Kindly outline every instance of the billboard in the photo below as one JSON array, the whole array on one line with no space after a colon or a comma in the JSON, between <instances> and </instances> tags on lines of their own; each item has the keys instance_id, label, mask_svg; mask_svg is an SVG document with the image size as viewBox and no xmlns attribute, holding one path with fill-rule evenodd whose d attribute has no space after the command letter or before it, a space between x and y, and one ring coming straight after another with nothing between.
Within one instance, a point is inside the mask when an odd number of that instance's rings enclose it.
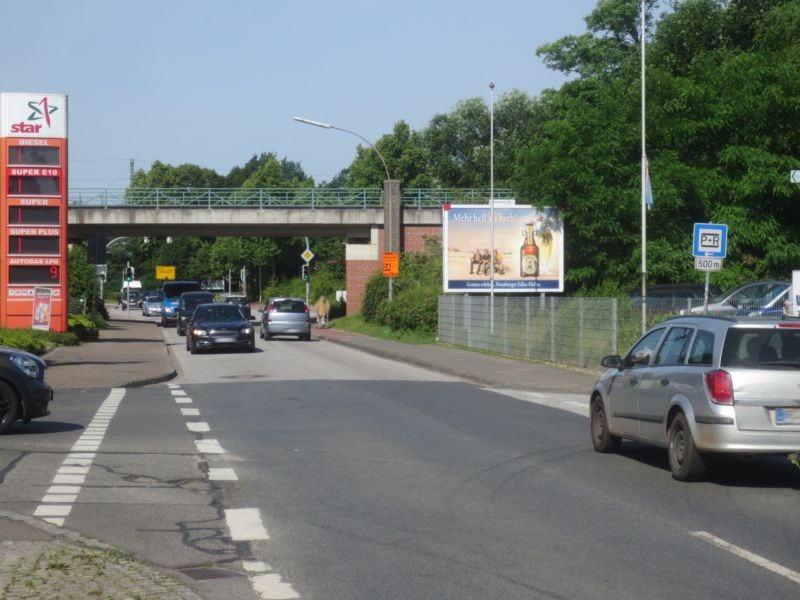
<instances>
[{"instance_id":1,"label":"billboard","mask_svg":"<svg viewBox=\"0 0 800 600\"><path fill-rule=\"evenodd\" d=\"M558 210L509 205L494 205L494 211L489 205L446 205L443 210L443 280L445 292L491 293L492 288L498 293L521 293L562 292L564 288L563 243L563 223ZM494 213L494 232L493 237L490 215ZM489 257L494 246L494 261Z\"/></svg>"}]
</instances>

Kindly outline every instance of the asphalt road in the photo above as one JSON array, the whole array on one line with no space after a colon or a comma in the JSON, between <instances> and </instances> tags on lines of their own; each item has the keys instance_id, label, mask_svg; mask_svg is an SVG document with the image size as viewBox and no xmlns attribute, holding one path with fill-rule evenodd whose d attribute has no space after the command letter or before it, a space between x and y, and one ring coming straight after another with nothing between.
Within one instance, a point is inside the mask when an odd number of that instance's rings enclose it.
<instances>
[{"instance_id":1,"label":"asphalt road","mask_svg":"<svg viewBox=\"0 0 800 600\"><path fill-rule=\"evenodd\" d=\"M800 522L796 512L800 474L778 459L725 462L708 483L686 484L671 480L664 451L627 443L618 455L594 454L580 396L491 390L461 380L320 341L258 340L259 352L190 355L173 329L163 332L177 362L179 377L170 383L125 391L104 435L102 460L88 475L78 503L66 518L67 526L197 578L193 587L206 598L403 599L558 599L653 598L796 599L800 594ZM4 437L3 452L14 453L13 466L1 477L0 492L11 510L31 514L30 498L41 498L42 488L32 489L32 472L55 472L54 465L101 409L106 393L74 392L59 399L59 418L34 421L25 434Z\"/></svg>"}]
</instances>

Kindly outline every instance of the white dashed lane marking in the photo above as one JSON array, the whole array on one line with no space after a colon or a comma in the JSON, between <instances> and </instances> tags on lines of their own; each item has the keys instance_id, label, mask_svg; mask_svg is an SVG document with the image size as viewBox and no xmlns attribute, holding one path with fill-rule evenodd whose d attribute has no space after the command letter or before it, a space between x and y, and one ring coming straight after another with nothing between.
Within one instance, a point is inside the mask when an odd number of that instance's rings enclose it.
<instances>
[{"instance_id":1,"label":"white dashed lane marking","mask_svg":"<svg viewBox=\"0 0 800 600\"><path fill-rule=\"evenodd\" d=\"M289 582L284 581L280 574L273 572L271 567L264 561L243 561L243 569L248 573L251 586L262 600L293 600L301 598ZM248 542L270 539L266 528L262 523L259 508L232 508L224 510L226 523L232 540ZM238 477L233 468L209 467L207 475L210 481L238 481ZM226 453L217 439L198 439L194 441L200 454L222 454ZM171 394L177 404L188 404L193 402L179 386L169 386ZM196 433L210 433L209 423L202 421L187 421L186 426L189 431ZM185 417L200 417L200 409L181 407L181 414Z\"/></svg>"},{"instance_id":2,"label":"white dashed lane marking","mask_svg":"<svg viewBox=\"0 0 800 600\"><path fill-rule=\"evenodd\" d=\"M93 419L73 446L54 477L51 485L34 512L35 516L58 526L63 526L66 518L70 513L73 505L76 501L98 450L102 442L109 423L115 414L125 394L125 389L114 388L98 409Z\"/></svg>"}]
</instances>

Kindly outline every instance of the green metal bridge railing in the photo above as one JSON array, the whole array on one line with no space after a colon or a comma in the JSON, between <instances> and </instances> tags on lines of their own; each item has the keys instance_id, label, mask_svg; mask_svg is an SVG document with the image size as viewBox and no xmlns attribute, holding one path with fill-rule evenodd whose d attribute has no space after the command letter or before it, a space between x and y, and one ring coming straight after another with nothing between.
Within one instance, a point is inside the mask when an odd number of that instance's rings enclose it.
<instances>
[{"instance_id":1,"label":"green metal bridge railing","mask_svg":"<svg viewBox=\"0 0 800 600\"><path fill-rule=\"evenodd\" d=\"M69 190L69 207L127 208L294 208L379 208L383 206L383 190L379 188L346 189L316 188L143 188L139 189L75 188ZM447 204L485 204L489 202L490 191L477 189L410 189L402 190L402 203L405 208L434 208ZM499 189L494 192L495 198L513 198L511 190Z\"/></svg>"}]
</instances>

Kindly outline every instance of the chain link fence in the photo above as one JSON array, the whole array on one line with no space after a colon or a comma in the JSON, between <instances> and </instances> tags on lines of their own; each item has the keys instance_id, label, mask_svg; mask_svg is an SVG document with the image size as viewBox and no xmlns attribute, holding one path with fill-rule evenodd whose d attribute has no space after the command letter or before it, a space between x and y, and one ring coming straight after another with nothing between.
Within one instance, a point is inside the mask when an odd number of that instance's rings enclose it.
<instances>
[{"instance_id":1,"label":"chain link fence","mask_svg":"<svg viewBox=\"0 0 800 600\"><path fill-rule=\"evenodd\" d=\"M516 357L570 365L585 368L599 368L600 359L605 355L623 353L641 335L641 314L628 302L614 298L554 297L523 297L495 296L494 300L487 296L467 296L445 295L438 299L438 337L440 342Z\"/></svg>"}]
</instances>

